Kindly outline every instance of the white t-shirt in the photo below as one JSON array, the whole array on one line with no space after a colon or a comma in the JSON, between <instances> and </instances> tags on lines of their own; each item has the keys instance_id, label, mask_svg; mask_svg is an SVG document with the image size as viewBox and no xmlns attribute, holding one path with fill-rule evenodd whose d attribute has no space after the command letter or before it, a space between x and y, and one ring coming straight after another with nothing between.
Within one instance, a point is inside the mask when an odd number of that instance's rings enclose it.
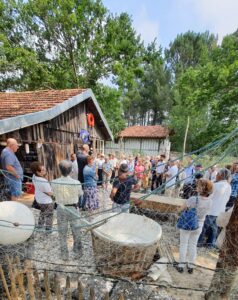
<instances>
[{"instance_id":1,"label":"white t-shirt","mask_svg":"<svg viewBox=\"0 0 238 300\"><path fill-rule=\"evenodd\" d=\"M115 157L113 160L113 168L116 168L118 163L118 159Z\"/></svg>"},{"instance_id":2,"label":"white t-shirt","mask_svg":"<svg viewBox=\"0 0 238 300\"><path fill-rule=\"evenodd\" d=\"M165 162L161 161L157 164L156 171L158 174L162 174L164 172L165 168Z\"/></svg>"},{"instance_id":3,"label":"white t-shirt","mask_svg":"<svg viewBox=\"0 0 238 300\"><path fill-rule=\"evenodd\" d=\"M213 193L211 197L212 201L212 205L210 210L208 214L213 216L217 216L222 213L225 212L226 205L230 197L231 193L231 187L229 183L225 180L223 180L213 183Z\"/></svg>"},{"instance_id":4,"label":"white t-shirt","mask_svg":"<svg viewBox=\"0 0 238 300\"><path fill-rule=\"evenodd\" d=\"M196 202L197 196L193 196L188 199L186 203L187 205L187 207L192 208L196 207L197 211L198 220L200 228L202 226L203 226L204 221L206 216L207 215L212 203L211 196L209 197L203 197L199 195L197 205Z\"/></svg>"},{"instance_id":5,"label":"white t-shirt","mask_svg":"<svg viewBox=\"0 0 238 300\"><path fill-rule=\"evenodd\" d=\"M98 169L102 169L103 165L105 161L104 159L98 159L97 163Z\"/></svg>"},{"instance_id":6,"label":"white t-shirt","mask_svg":"<svg viewBox=\"0 0 238 300\"><path fill-rule=\"evenodd\" d=\"M127 164L128 163L126 159L122 159L119 164L119 165L123 164Z\"/></svg>"},{"instance_id":7,"label":"white t-shirt","mask_svg":"<svg viewBox=\"0 0 238 300\"><path fill-rule=\"evenodd\" d=\"M204 175L204 178L212 181L213 182L217 181L216 180L216 176L218 171L216 170L215 170L212 172L211 172L208 170L207 170Z\"/></svg>"},{"instance_id":8,"label":"white t-shirt","mask_svg":"<svg viewBox=\"0 0 238 300\"><path fill-rule=\"evenodd\" d=\"M178 173L178 167L175 165L173 166L165 173L170 176L166 177L166 187L176 186L175 185L176 181L176 177Z\"/></svg>"},{"instance_id":9,"label":"white t-shirt","mask_svg":"<svg viewBox=\"0 0 238 300\"><path fill-rule=\"evenodd\" d=\"M46 194L44 193L48 193L52 192L52 189L48 181L44 178L33 175L32 181L34 185L35 189L35 197L36 201L40 204L47 204L52 203L52 198Z\"/></svg>"}]
</instances>

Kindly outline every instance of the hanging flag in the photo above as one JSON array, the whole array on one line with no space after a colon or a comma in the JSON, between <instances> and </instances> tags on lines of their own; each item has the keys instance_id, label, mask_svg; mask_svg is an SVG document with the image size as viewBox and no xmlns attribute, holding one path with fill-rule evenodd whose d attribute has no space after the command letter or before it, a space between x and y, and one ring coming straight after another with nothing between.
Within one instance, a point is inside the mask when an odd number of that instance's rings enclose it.
<instances>
[{"instance_id":1,"label":"hanging flag","mask_svg":"<svg viewBox=\"0 0 238 300\"><path fill-rule=\"evenodd\" d=\"M84 144L89 144L90 142L89 138L90 136L88 131L84 129L81 129L80 132L80 137L82 140Z\"/></svg>"}]
</instances>

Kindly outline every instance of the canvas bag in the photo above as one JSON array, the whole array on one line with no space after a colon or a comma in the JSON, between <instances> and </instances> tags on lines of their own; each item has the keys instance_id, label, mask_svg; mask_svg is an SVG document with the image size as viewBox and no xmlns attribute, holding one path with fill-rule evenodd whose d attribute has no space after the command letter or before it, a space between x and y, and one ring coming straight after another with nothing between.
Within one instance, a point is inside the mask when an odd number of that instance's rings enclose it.
<instances>
[{"instance_id":1,"label":"canvas bag","mask_svg":"<svg viewBox=\"0 0 238 300\"><path fill-rule=\"evenodd\" d=\"M199 228L199 226L197 212L198 196L196 199L196 207L194 208L188 208L181 213L177 223L177 227L178 229L189 230L195 230Z\"/></svg>"}]
</instances>

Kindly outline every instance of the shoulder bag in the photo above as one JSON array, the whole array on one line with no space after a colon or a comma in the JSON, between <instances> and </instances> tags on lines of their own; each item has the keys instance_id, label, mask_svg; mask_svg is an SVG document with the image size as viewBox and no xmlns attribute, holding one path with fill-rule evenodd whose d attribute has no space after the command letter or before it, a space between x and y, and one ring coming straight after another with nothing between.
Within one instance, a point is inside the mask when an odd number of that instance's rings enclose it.
<instances>
[{"instance_id":1,"label":"shoulder bag","mask_svg":"<svg viewBox=\"0 0 238 300\"><path fill-rule=\"evenodd\" d=\"M194 208L188 208L181 213L178 220L177 224L177 228L179 229L188 230L195 230L199 228L198 218L197 213L198 197L197 195L196 202L196 207Z\"/></svg>"}]
</instances>

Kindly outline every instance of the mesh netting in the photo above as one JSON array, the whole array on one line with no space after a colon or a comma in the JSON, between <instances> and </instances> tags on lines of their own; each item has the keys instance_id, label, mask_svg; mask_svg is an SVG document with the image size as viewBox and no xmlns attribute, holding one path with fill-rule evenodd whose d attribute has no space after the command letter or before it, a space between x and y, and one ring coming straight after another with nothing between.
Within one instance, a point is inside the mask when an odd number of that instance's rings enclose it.
<instances>
[{"instance_id":1,"label":"mesh netting","mask_svg":"<svg viewBox=\"0 0 238 300\"><path fill-rule=\"evenodd\" d=\"M231 165L236 161L237 153L237 130L227 136L185 156L171 159L170 163L181 161L180 167L173 184L173 178L163 178L150 192L148 188L136 192L131 195L130 208L130 213L136 215L135 219L126 217L127 213L122 212L120 208L113 211L110 193L114 182L110 181L103 187L99 186L97 190L99 201L99 209L85 211L70 207L58 205L57 210L63 210L62 219L57 218L56 209L53 213L53 225L50 231L45 230L44 226L35 226L33 233L27 241L14 245L0 245L1 262L7 285L1 276L0 285L3 300L7 298L6 284L14 300L12 281L16 278L16 290L22 295L20 280L16 274L20 270L27 277L27 273L36 274L32 282L36 295L39 288L44 297L47 297L46 276L49 280L51 297L56 297L58 285L62 296L69 295L74 299L79 299L78 286L83 286L83 291L81 296L85 299L101 299L108 293L111 299L118 299L122 293L126 299L201 299L206 294L209 298L215 292L214 300L219 293L225 295L229 292L230 299L237 299L238 295L236 274L237 266L238 236L236 232L237 214L231 217L221 251L209 243L198 245L196 261L189 266L185 265L184 273L179 272L179 258L180 232L176 226L180 211L187 198L195 197L198 193L196 175L201 173L203 177L210 168L216 165L217 170ZM187 183L189 177L183 176L190 157L199 168L191 176L191 180ZM20 231L23 224L15 224L2 218L0 222L1 228ZM9 200L7 188L4 182L5 171L1 170L1 201ZM31 207L33 198L20 200L30 207L38 224L40 210ZM67 252L64 257L65 244L61 240L66 240ZM148 186L152 184L153 175L150 175ZM195 268L192 274L186 271ZM70 277L70 287L66 285ZM26 289L25 293L30 295L30 291ZM151 167L151 174L155 170ZM68 218L63 219L66 213ZM22 286L26 285L23 279ZM33 230L31 225L28 230ZM162 235L158 232L162 229Z\"/></svg>"}]
</instances>

